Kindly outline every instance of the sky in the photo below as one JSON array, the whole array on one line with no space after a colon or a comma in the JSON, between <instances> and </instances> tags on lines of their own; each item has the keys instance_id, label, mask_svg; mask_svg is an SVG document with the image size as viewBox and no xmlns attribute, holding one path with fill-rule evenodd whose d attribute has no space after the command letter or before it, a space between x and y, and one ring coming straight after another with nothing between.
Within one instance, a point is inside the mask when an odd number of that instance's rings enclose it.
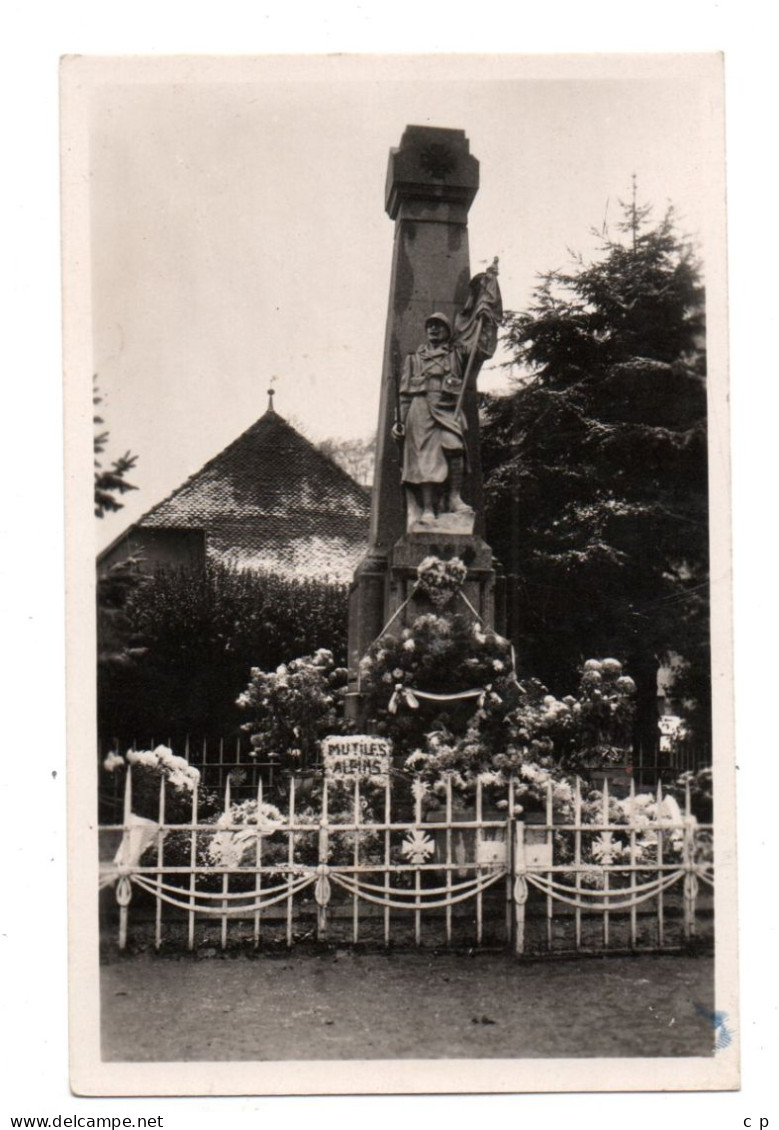
<instances>
[{"instance_id":1,"label":"sky","mask_svg":"<svg viewBox=\"0 0 779 1130\"><path fill-rule=\"evenodd\" d=\"M139 457L123 510L97 524L100 548L244 431L265 409L272 380L277 411L313 439L367 437L375 431L394 226L383 209L387 156L409 122L464 129L480 165L481 186L468 217L472 273L499 255L504 306L513 310L528 305L538 273L570 263L570 250L593 254L592 226L615 233L620 199L629 199L635 173L640 201L652 202L658 218L672 200L682 229L705 247L712 172L722 163L714 58L553 59L417 57L224 60L216 67L119 66L102 73L89 98L89 193L92 325L91 372L96 373L109 440L107 462L129 449ZM509 376L500 353L479 378L482 389L505 389Z\"/></svg>"}]
</instances>

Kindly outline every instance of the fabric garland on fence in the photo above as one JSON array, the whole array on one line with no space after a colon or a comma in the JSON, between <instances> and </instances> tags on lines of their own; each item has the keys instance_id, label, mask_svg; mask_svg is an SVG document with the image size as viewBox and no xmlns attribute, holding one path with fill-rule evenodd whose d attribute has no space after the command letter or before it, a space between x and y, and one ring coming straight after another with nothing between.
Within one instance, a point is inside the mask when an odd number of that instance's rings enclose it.
<instances>
[{"instance_id":1,"label":"fabric garland on fence","mask_svg":"<svg viewBox=\"0 0 779 1130\"><path fill-rule=\"evenodd\" d=\"M562 887L575 897L567 897L559 892L560 885L551 883L539 875L524 871L519 876L547 896L578 909L592 911L616 912L633 908L665 891L679 881L686 871L680 869L663 878L648 884L649 889L635 897L629 897L616 905L605 902L595 903L592 899L616 894L630 896L632 891L623 889L615 892L575 890L574 888Z\"/></svg>"},{"instance_id":2,"label":"fabric garland on fence","mask_svg":"<svg viewBox=\"0 0 779 1130\"><path fill-rule=\"evenodd\" d=\"M372 891L384 895L391 894L416 899L423 895L430 896L456 893L458 895L476 883L480 883L486 876L476 875L458 884L452 884L436 887L428 887L422 888L418 891L411 888L393 888L386 885L374 884L359 880L351 869L343 870L329 870L328 875L335 880L342 875L349 883L359 883L360 891ZM490 880L506 874L506 867L501 865L490 867L489 874ZM396 873L400 873L401 868L395 868ZM483 864L481 870L487 869Z\"/></svg>"},{"instance_id":3,"label":"fabric garland on fence","mask_svg":"<svg viewBox=\"0 0 779 1130\"><path fill-rule=\"evenodd\" d=\"M297 895L319 878L318 872L310 872L281 885L252 892L209 892L193 891L136 873L122 877L162 902L187 912L218 917L234 917L256 913ZM354 875L328 869L328 878L353 896L381 906L404 910L428 910L448 907L478 895L506 875L506 867L498 867L486 875L480 875L454 885L416 890L404 888L393 888L362 882ZM203 900L219 902L220 906L203 905ZM241 900L252 900L233 906L223 904Z\"/></svg>"},{"instance_id":4,"label":"fabric garland on fence","mask_svg":"<svg viewBox=\"0 0 779 1130\"><path fill-rule=\"evenodd\" d=\"M391 889L377 888L384 892L382 897L368 892L376 888L360 882L355 878L343 873L331 872L329 877L335 883L354 896L380 906L409 911L417 910L421 911L448 907L478 895L506 875L505 867L485 876L481 876L447 888L439 888L450 892L446 898L422 899L428 892L424 890ZM396 901L401 895L405 901Z\"/></svg>"},{"instance_id":5,"label":"fabric garland on fence","mask_svg":"<svg viewBox=\"0 0 779 1130\"><path fill-rule=\"evenodd\" d=\"M222 901L226 900L235 901L260 896L274 896L281 892L288 894L292 884L304 879L308 881L310 874L308 868L305 873L300 871L295 873L296 879L290 879L276 886L256 888L248 892L211 892L195 890L193 893L189 888L166 883L158 878L147 877L142 873L130 876L134 881L143 879L147 884L152 883L154 890L166 891L172 894L185 895L189 898L194 894L198 899ZM231 872L246 875L255 875L259 873L245 870L240 872ZM208 872L212 877L220 874L218 869ZM159 875L158 871L152 874Z\"/></svg>"},{"instance_id":6,"label":"fabric garland on fence","mask_svg":"<svg viewBox=\"0 0 779 1130\"><path fill-rule=\"evenodd\" d=\"M197 901L204 893L194 891L188 892L181 888L177 888L187 899L175 899L168 895L163 894L158 883L137 874L131 876L131 880L143 890L160 900L179 909L193 913L218 917L235 917L259 912L296 895L316 880L317 876L315 873L303 877L285 887L283 893L268 899L259 899L255 898L253 902L234 907L215 907L198 905ZM219 896L226 900L230 895ZM248 894L242 897L252 897Z\"/></svg>"},{"instance_id":7,"label":"fabric garland on fence","mask_svg":"<svg viewBox=\"0 0 779 1130\"><path fill-rule=\"evenodd\" d=\"M657 883L663 881L662 875L645 883L626 888L622 887L605 890L601 889L591 891L585 887L573 888L569 885L556 882L550 878L548 871L540 876L548 887L555 891L559 891L565 894L583 894L606 898L611 898L626 895L634 896L647 894L648 898L657 892ZM675 868L669 875L672 882L676 882L683 872L682 868ZM626 873L617 866L616 871L621 874ZM536 872L519 872L527 874L528 878ZM597 867L598 872L602 871L601 867Z\"/></svg>"}]
</instances>

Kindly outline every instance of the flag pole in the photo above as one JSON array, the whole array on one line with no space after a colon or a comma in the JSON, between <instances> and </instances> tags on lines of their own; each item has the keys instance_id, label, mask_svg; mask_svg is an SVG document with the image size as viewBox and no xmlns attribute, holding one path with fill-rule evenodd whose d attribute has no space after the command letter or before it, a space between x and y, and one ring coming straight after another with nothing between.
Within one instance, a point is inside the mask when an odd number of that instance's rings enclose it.
<instances>
[{"instance_id":1,"label":"flag pole","mask_svg":"<svg viewBox=\"0 0 779 1130\"><path fill-rule=\"evenodd\" d=\"M454 419L455 423L459 420L462 410L465 393L473 367L483 327L484 317L484 312L477 318L478 327L473 347L469 356L461 387L459 393L454 415Z\"/></svg>"}]
</instances>

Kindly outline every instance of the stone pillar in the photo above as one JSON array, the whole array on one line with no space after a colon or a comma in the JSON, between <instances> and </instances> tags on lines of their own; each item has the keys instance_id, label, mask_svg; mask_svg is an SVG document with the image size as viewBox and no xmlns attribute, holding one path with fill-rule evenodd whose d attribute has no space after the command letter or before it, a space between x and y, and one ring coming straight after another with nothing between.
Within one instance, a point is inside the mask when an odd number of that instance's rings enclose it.
<instances>
[{"instance_id":1,"label":"stone pillar","mask_svg":"<svg viewBox=\"0 0 779 1130\"><path fill-rule=\"evenodd\" d=\"M473 386L465 393L464 410L467 423L470 466L462 494L476 512L474 534L407 534L399 447L390 434L396 417L397 387L404 358L423 342L425 319L435 310L453 319L466 301L471 276L467 226L468 211L479 187L479 168L464 131L411 125L405 129L399 148L390 151L385 204L388 215L395 221L394 248L384 349L376 463L368 553L358 568L350 596L349 621L350 715L359 717L356 682L358 661L402 602L417 564L437 547L440 556L468 553L474 571L465 590L487 622L494 624L495 577L489 547L483 542L484 514L476 390Z\"/></svg>"},{"instance_id":2,"label":"stone pillar","mask_svg":"<svg viewBox=\"0 0 779 1130\"><path fill-rule=\"evenodd\" d=\"M467 213L479 187L479 164L470 153L465 131L408 125L398 148L391 150L386 185L385 210L395 222L394 247L385 340L370 537L370 554L385 556L405 531L405 511L400 479L400 451L391 434L396 408L396 385L405 356L415 350L424 339L424 320L434 311L441 311L452 319L466 300L470 278ZM471 389L464 400L472 468L463 492L477 513L476 533L483 534L483 513L475 391Z\"/></svg>"}]
</instances>

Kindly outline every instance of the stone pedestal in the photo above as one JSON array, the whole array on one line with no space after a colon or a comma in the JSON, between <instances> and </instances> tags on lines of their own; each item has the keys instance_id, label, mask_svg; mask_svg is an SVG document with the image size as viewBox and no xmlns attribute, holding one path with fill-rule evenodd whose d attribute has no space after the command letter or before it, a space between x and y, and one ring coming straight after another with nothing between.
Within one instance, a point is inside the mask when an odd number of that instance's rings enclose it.
<instances>
[{"instance_id":1,"label":"stone pedestal","mask_svg":"<svg viewBox=\"0 0 779 1130\"><path fill-rule=\"evenodd\" d=\"M444 559L459 557L468 568L468 577L461 591L462 595L456 594L445 607L447 615L462 614L472 618L469 603L486 626L499 628L496 623L496 574L491 550L481 538L472 535L411 533L400 539L391 552L388 571L387 620L402 609L393 626L409 625L421 614L440 611L423 591L414 592L419 564L427 557L434 556Z\"/></svg>"},{"instance_id":2,"label":"stone pedestal","mask_svg":"<svg viewBox=\"0 0 779 1130\"><path fill-rule=\"evenodd\" d=\"M361 699L358 686L358 673L359 663L381 631L388 618L386 613L387 601L388 561L386 556L368 555L358 567L349 593L348 612L348 659L349 681L346 703L346 715L362 729L364 720Z\"/></svg>"}]
</instances>

